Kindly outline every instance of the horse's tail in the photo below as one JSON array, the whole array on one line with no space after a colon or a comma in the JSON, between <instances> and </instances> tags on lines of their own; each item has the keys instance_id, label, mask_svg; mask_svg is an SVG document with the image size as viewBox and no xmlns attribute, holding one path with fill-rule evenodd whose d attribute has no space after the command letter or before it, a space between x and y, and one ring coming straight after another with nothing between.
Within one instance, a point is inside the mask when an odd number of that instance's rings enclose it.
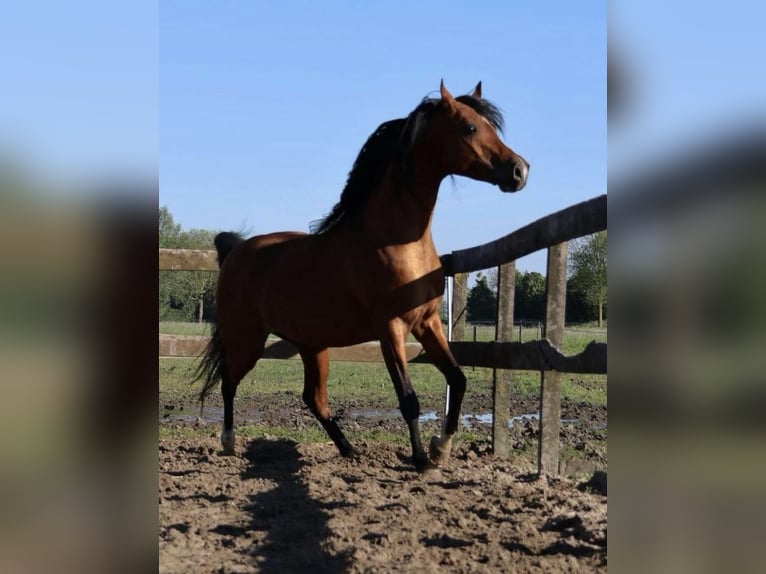
<instances>
[{"instance_id":1,"label":"horse's tail","mask_svg":"<svg viewBox=\"0 0 766 574\"><path fill-rule=\"evenodd\" d=\"M225 353L222 345L218 327L214 325L212 336L209 342L197 368L194 375L194 382L204 379L204 384L199 396L199 400L201 404L200 413L204 405L205 397L215 388L222 377L225 366Z\"/></svg>"},{"instance_id":2,"label":"horse's tail","mask_svg":"<svg viewBox=\"0 0 766 574\"><path fill-rule=\"evenodd\" d=\"M199 396L199 400L201 404L200 411L201 414L205 399L222 378L225 367L225 355L218 326L214 325L211 338L194 374L194 382L204 379L204 384ZM218 256L219 268L223 265L225 259L232 249L244 241L243 237L239 234L231 232L222 232L215 236L214 243Z\"/></svg>"}]
</instances>

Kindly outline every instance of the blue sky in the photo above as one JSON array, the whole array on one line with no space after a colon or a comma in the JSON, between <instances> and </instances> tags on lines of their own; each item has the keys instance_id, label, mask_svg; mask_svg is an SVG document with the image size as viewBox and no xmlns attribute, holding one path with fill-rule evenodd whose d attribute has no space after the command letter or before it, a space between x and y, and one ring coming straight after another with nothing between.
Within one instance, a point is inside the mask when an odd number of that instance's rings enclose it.
<instances>
[{"instance_id":1,"label":"blue sky","mask_svg":"<svg viewBox=\"0 0 766 574\"><path fill-rule=\"evenodd\" d=\"M279 229L305 229L335 204L358 149L380 122L407 114L424 95L435 94L441 77L455 94L467 92L481 79L487 96L504 109L507 122L506 141L533 164L528 185L521 193L505 196L489 185L462 180L443 186L434 223L435 240L441 253L489 241L550 212L605 192L607 167L605 106L606 3L536 2L319 2L211 2L136 0L124 2L30 0L8 4L0 22L0 63L4 81L0 96L0 160L17 160L44 176L122 174L152 178L160 171L160 203L168 205L184 227L247 228L256 233ZM710 1L704 11L688 0L673 3L650 1L609 3L609 35L623 57L630 93L628 114L609 132L609 174L648 169L678 151L744 128L766 125L766 76L763 72L765 3ZM543 269L543 254L521 260L521 269Z\"/></svg>"},{"instance_id":2,"label":"blue sky","mask_svg":"<svg viewBox=\"0 0 766 574\"><path fill-rule=\"evenodd\" d=\"M30 0L5 4L0 22L0 68L2 75L0 94L0 158L7 156L25 165L36 174L63 180L84 178L153 178L158 168L159 114L159 66L158 9L155 0L133 0L129 2L92 0Z\"/></svg>"},{"instance_id":3,"label":"blue sky","mask_svg":"<svg viewBox=\"0 0 766 574\"><path fill-rule=\"evenodd\" d=\"M285 229L307 230L310 222L323 216L338 199L349 170L363 142L381 122L407 115L424 96L437 94L440 78L454 94L467 93L481 79L486 97L501 107L506 117L505 142L532 164L527 187L518 194L501 194L496 187L463 178L443 181L432 230L440 254L490 241L547 214L606 192L606 6L602 3L433 2L217 2L163 1L160 6L160 201L185 228L246 229L253 234ZM519 261L520 269L543 271L546 257L542 252Z\"/></svg>"},{"instance_id":4,"label":"blue sky","mask_svg":"<svg viewBox=\"0 0 766 574\"><path fill-rule=\"evenodd\" d=\"M625 70L629 91L625 119L609 133L609 174L615 176L651 169L655 161L666 162L674 155L737 133L766 125L766 76L763 60L766 49L766 37L763 31L766 20L766 2L708 0L701 10L699 1L677 0L671 3L661 0L644 0L640 2L610 2L609 33Z\"/></svg>"}]
</instances>

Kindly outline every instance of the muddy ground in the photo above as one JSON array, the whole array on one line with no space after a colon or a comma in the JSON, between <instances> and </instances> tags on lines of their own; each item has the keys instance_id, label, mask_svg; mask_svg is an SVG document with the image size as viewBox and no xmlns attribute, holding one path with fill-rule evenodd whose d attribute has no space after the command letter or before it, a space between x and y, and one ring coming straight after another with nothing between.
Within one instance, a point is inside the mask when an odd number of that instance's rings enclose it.
<instances>
[{"instance_id":1,"label":"muddy ground","mask_svg":"<svg viewBox=\"0 0 766 574\"><path fill-rule=\"evenodd\" d=\"M160 572L536 572L606 571L607 513L606 482L606 408L563 402L561 477L536 477L535 472L537 420L519 419L509 430L514 451L507 461L491 455L490 428L483 417L463 417L464 439L458 441L453 457L443 468L419 475L408 462L409 446L352 439L361 454L355 461L341 458L331 443L302 443L267 435L254 438L238 437L236 457L220 457L218 410L214 404L206 411L207 427L176 405L161 405L161 425L196 428L200 437L161 440L159 447L159 532ZM292 394L269 397L270 410L261 412L254 403L238 402L235 418L238 424L261 424L299 430L318 424ZM336 409L350 437L372 428L407 435L402 419L389 409L350 402ZM463 413L479 415L487 412L488 397L467 396ZM538 405L533 401L516 400L511 415L534 413ZM425 420L422 425L425 441L438 429L438 421Z\"/></svg>"}]
</instances>

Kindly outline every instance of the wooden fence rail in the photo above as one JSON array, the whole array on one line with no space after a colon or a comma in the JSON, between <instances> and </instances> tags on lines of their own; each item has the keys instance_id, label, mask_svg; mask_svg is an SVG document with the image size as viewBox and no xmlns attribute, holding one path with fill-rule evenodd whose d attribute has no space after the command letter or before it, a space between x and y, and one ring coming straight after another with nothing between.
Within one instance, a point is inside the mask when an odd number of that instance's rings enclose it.
<instances>
[{"instance_id":1,"label":"wooden fence rail","mask_svg":"<svg viewBox=\"0 0 766 574\"><path fill-rule=\"evenodd\" d=\"M159 270L175 270L218 271L217 254L215 250L161 249L159 251Z\"/></svg>"},{"instance_id":2,"label":"wooden fence rail","mask_svg":"<svg viewBox=\"0 0 766 574\"><path fill-rule=\"evenodd\" d=\"M210 338L205 336L186 336L159 334L159 357L198 357L203 353ZM383 362L379 342L369 342L347 347L328 349L330 360L353 362ZM297 349L290 342L275 338L270 338L266 344L262 358L269 359L300 359ZM414 360L424 353L419 343L407 343L405 347L408 360Z\"/></svg>"},{"instance_id":3,"label":"wooden fence rail","mask_svg":"<svg viewBox=\"0 0 766 574\"><path fill-rule=\"evenodd\" d=\"M541 372L540 429L538 467L539 473L558 474L561 397L560 373L580 373L607 374L607 344L592 342L580 353L570 356L562 355L566 292L567 241L607 229L607 196L603 195L547 216L492 242L442 255L441 260L446 276L460 275L460 286L464 287L467 273L498 266L499 287L496 342L476 342L454 341L449 344L458 363L465 367L475 366L494 368L493 447L496 456L505 457L509 456L508 425L510 414L510 391L514 370L532 370ZM513 324L513 296L515 285L515 260L541 249L548 249L546 309L544 339L523 343L510 341ZM159 249L159 270L218 271L216 252L212 250ZM165 357L197 357L203 352L209 338L160 334L159 339L159 355ZM348 347L330 349L330 359L338 361L379 362L383 360L377 343L365 343ZM280 339L269 339L263 358L295 359L299 356L293 345ZM418 343L407 343L407 359L415 363L430 362ZM458 320L464 320L466 288L458 291L461 298L453 301L453 311Z\"/></svg>"},{"instance_id":4,"label":"wooden fence rail","mask_svg":"<svg viewBox=\"0 0 766 574\"><path fill-rule=\"evenodd\" d=\"M607 229L607 197L605 194L575 205L542 218L507 235L488 243L466 249L454 251L440 257L446 275L451 276L456 274L476 271L495 267L518 259L534 252L584 236Z\"/></svg>"},{"instance_id":5,"label":"wooden fence rail","mask_svg":"<svg viewBox=\"0 0 766 574\"><path fill-rule=\"evenodd\" d=\"M546 339L522 343L498 341L484 342L451 342L450 347L460 366L539 371L552 370L569 373L606 374L606 343L591 342L581 353L569 356L563 354ZM196 358L202 354L210 339L206 336L191 336L159 334L159 356L167 358L177 357ZM353 362L383 362L378 342L370 342L352 346L329 349L330 360ZM271 359L300 359L297 349L289 342L279 339L270 339L266 344L262 358ZM414 363L432 363L418 343L407 343L405 347L408 361Z\"/></svg>"}]
</instances>

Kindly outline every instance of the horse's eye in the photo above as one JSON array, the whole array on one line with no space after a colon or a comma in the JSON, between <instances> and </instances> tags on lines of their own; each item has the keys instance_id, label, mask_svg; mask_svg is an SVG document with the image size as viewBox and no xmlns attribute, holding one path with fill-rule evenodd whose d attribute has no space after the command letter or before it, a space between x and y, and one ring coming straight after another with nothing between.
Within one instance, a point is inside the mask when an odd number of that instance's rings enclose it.
<instances>
[{"instance_id":1,"label":"horse's eye","mask_svg":"<svg viewBox=\"0 0 766 574\"><path fill-rule=\"evenodd\" d=\"M475 125L470 123L465 125L464 132L465 130L465 135L469 136L474 135L477 131L477 129Z\"/></svg>"}]
</instances>

